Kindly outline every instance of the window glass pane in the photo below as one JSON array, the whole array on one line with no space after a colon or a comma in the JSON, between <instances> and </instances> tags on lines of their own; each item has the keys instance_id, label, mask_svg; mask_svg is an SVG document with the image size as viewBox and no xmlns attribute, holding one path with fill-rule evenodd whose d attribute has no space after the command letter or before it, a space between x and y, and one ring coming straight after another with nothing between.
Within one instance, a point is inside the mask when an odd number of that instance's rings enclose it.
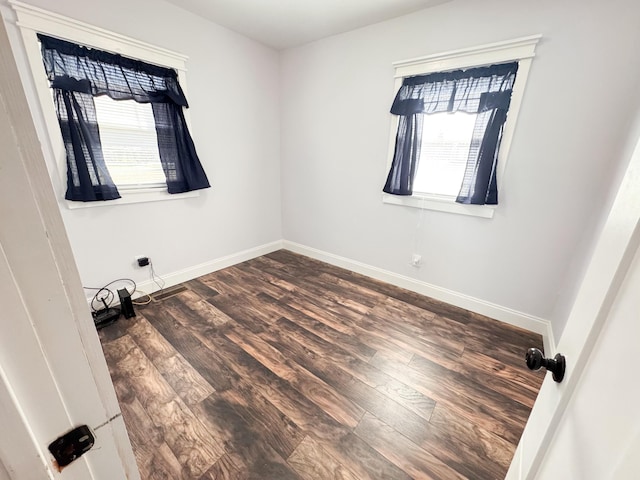
<instances>
[{"instance_id":1,"label":"window glass pane","mask_svg":"<svg viewBox=\"0 0 640 480\"><path fill-rule=\"evenodd\" d=\"M162 185L166 183L159 156L154 118L151 104L141 104L131 100L115 101L107 96L94 97L104 158L114 183L120 187L144 185L149 186Z\"/></svg>"},{"instance_id":2,"label":"window glass pane","mask_svg":"<svg viewBox=\"0 0 640 480\"><path fill-rule=\"evenodd\" d=\"M427 193L440 195L457 196L461 187L475 123L477 115L460 112L425 115L419 166L413 186L414 193Z\"/></svg>"}]
</instances>

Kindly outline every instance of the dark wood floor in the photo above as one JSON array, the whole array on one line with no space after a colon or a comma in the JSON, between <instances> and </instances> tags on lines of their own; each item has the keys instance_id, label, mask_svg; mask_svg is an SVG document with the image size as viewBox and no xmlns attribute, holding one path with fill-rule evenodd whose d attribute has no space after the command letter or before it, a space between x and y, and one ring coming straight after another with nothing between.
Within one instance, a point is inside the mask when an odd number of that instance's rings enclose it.
<instances>
[{"instance_id":1,"label":"dark wood floor","mask_svg":"<svg viewBox=\"0 0 640 480\"><path fill-rule=\"evenodd\" d=\"M529 346L543 347L539 336L336 267L282 250L187 282L183 291L138 309L135 319L122 319L99 333L143 479L312 479L503 479L543 378L541 374L527 371L523 356Z\"/></svg>"}]
</instances>

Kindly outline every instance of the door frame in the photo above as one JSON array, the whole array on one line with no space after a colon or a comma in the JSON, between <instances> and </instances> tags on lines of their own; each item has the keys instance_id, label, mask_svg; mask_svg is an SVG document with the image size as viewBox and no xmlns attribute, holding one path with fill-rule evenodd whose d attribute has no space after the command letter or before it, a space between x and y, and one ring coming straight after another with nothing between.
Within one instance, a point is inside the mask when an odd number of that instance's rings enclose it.
<instances>
[{"instance_id":1,"label":"door frame","mask_svg":"<svg viewBox=\"0 0 640 480\"><path fill-rule=\"evenodd\" d=\"M3 281L0 287L0 295L5 301L3 313L11 316L12 323L5 317L7 328L0 339L0 417L11 429L4 432L5 441L0 442L0 460L13 477L23 479L41 479L45 473L48 478L111 480L140 478L106 363L84 294L75 261L58 206L16 61L3 15L0 25L0 136L4 150L0 165L0 267ZM53 465L46 446L65 431L85 423L96 433L96 447L59 474Z\"/></svg>"}]
</instances>

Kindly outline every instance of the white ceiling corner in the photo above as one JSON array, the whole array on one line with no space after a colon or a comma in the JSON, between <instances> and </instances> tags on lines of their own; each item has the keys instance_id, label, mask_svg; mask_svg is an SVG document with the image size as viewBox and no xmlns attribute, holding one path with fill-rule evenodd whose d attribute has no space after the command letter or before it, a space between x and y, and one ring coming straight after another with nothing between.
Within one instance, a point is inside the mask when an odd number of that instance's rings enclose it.
<instances>
[{"instance_id":1,"label":"white ceiling corner","mask_svg":"<svg viewBox=\"0 0 640 480\"><path fill-rule=\"evenodd\" d=\"M297 46L326 37L383 21L449 1L451 0L166 0L173 4L262 43L276 49L284 49Z\"/></svg>"}]
</instances>

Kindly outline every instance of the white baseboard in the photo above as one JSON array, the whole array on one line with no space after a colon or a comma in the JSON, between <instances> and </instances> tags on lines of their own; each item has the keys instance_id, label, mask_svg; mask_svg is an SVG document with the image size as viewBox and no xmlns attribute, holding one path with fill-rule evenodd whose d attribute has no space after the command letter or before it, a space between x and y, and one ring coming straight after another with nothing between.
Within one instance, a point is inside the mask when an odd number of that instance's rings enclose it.
<instances>
[{"instance_id":1,"label":"white baseboard","mask_svg":"<svg viewBox=\"0 0 640 480\"><path fill-rule=\"evenodd\" d=\"M161 279L165 281L165 288L173 286L193 279L246 261L275 251L283 248L283 242L279 240L213 260L168 274L163 274ZM139 289L146 292L152 293L160 289L152 280L138 284Z\"/></svg>"},{"instance_id":2,"label":"white baseboard","mask_svg":"<svg viewBox=\"0 0 640 480\"><path fill-rule=\"evenodd\" d=\"M174 272L166 274L163 273L160 277L164 283L164 288L168 288L193 279L237 264L272 252L283 248L283 242L279 240L273 242L239 252L193 266ZM137 283L137 290L133 298L143 297L145 292L150 294L160 290L159 286L151 279L147 281ZM117 297L114 300L114 305L120 304ZM92 297L88 297L86 301L91 302Z\"/></svg>"},{"instance_id":3,"label":"white baseboard","mask_svg":"<svg viewBox=\"0 0 640 480\"><path fill-rule=\"evenodd\" d=\"M392 272L286 240L281 240L259 246L161 276L167 288L272 252L284 248L303 255L377 279L435 299L539 334L543 336L545 355L550 356L555 354L556 345L554 339L551 323L547 320L473 297ZM140 292L153 293L159 290L158 285L150 279L137 285L138 289L133 298L143 296ZM90 296L87 301L92 301Z\"/></svg>"},{"instance_id":4,"label":"white baseboard","mask_svg":"<svg viewBox=\"0 0 640 480\"><path fill-rule=\"evenodd\" d=\"M281 245L287 249L300 254L377 279L464 309L537 333L543 336L545 354L550 355L555 354L555 343L550 321L506 307L460 293L392 272L339 256L293 242L284 240Z\"/></svg>"}]
</instances>

